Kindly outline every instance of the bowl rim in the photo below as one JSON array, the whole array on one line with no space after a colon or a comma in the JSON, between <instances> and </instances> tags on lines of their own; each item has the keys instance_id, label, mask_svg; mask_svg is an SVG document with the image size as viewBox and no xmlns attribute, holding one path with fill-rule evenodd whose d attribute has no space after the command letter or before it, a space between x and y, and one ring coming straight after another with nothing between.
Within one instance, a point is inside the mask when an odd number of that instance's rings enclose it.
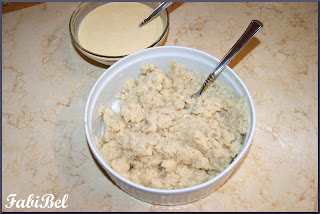
<instances>
[{"instance_id":1,"label":"bowl rim","mask_svg":"<svg viewBox=\"0 0 320 214\"><path fill-rule=\"evenodd\" d=\"M131 55L130 54L115 56L111 56L98 54L90 51L80 45L75 38L75 36L72 31L72 22L74 18L76 13L81 9L83 5L93 3L98 3L96 2L83 2L78 5L78 6L73 12L69 20L69 32L71 36L71 38L75 45L81 50L85 52L94 56L103 58L112 59L116 59L123 58L129 55ZM170 20L169 15L167 8L162 12L165 12L166 13L167 21L164 29L162 33L158 39L153 43L149 46L143 49L147 49L156 46L166 35L168 31L169 27ZM115 3L113 2L101 2L106 4L111 3ZM95 7L92 11L97 8L101 6ZM145 3L143 2L136 2L139 3Z\"/></svg>"},{"instance_id":2,"label":"bowl rim","mask_svg":"<svg viewBox=\"0 0 320 214\"><path fill-rule=\"evenodd\" d=\"M101 80L106 72L110 69L125 61L129 60L136 55L151 51L155 49L169 49L172 51L175 49L184 49L190 52L196 52L209 57L220 62L217 58L205 52L192 48L180 46L160 46L141 50L129 55L113 64L107 69L101 75L96 81L89 94L85 108L84 118L84 122L87 141L92 152L100 164L107 172L110 177L110 173L115 177L121 181L137 189L147 192L155 194L166 195L174 195L191 192L208 187L222 178L235 168L241 161L244 157L248 151L252 141L254 135L256 124L256 115L253 101L249 92L247 88L243 82L237 74L228 66L227 67L234 77L240 84L243 88L248 98L248 103L252 108L252 126L250 134L246 143L241 150L233 160L231 164L216 176L203 183L193 186L185 188L169 190L165 189L157 189L140 185L126 179L113 170L102 157L99 153L95 146L94 147L95 142L91 142L89 135L88 118L87 119L90 101L94 91L98 84Z\"/></svg>"}]
</instances>

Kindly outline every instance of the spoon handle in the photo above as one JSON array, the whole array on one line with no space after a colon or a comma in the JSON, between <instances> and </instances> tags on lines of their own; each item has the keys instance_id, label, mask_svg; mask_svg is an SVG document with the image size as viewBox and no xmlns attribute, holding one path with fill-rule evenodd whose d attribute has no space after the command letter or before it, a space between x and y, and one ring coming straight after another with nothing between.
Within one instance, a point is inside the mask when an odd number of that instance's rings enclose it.
<instances>
[{"instance_id":1,"label":"spoon handle","mask_svg":"<svg viewBox=\"0 0 320 214\"><path fill-rule=\"evenodd\" d=\"M241 37L239 39L229 51L218 64L214 69L213 71L204 82L201 88L197 94L200 95L206 86L206 85L210 83L212 79L220 73L225 67L234 57L252 38L263 26L263 25L260 21L256 20L252 20L248 27Z\"/></svg>"},{"instance_id":2,"label":"spoon handle","mask_svg":"<svg viewBox=\"0 0 320 214\"><path fill-rule=\"evenodd\" d=\"M162 2L152 13L148 15L149 16L145 18L139 25L139 27L141 27L147 23L155 17L164 9L172 3L173 2Z\"/></svg>"}]
</instances>

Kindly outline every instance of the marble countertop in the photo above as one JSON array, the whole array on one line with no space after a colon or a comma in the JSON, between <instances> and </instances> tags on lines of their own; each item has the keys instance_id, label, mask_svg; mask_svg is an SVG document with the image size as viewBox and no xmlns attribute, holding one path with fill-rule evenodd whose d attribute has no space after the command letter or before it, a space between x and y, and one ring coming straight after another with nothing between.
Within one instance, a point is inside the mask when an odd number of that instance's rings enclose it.
<instances>
[{"instance_id":1,"label":"marble countertop","mask_svg":"<svg viewBox=\"0 0 320 214\"><path fill-rule=\"evenodd\" d=\"M234 172L228 181L211 195L194 203L178 206L164 206L152 205L138 200L128 195L112 183L92 155L87 144L84 128L84 111L86 100L94 83L107 67L89 60L77 52L71 42L68 27L69 17L79 3L73 2L43 4L2 15L2 190L2 211L9 211L318 211L318 37L318 4L310 2L283 3L279 2L226 3L202 2L175 3L169 7L170 19L170 30L164 45L172 45L192 47L206 52L221 59L246 28L252 19L259 19L265 26L229 65L237 73L246 85L252 96L255 105L257 124L252 144L246 158ZM10 194L16 194L16 199L27 199L31 193L40 197L48 193L61 200L68 193L67 208L28 208L6 207Z\"/></svg>"}]
</instances>

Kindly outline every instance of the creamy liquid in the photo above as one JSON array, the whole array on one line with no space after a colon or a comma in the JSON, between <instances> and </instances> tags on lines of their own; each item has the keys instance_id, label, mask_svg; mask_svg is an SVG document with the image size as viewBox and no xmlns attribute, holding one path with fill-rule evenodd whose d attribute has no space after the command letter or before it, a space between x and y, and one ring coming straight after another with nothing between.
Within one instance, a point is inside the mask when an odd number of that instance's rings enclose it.
<instances>
[{"instance_id":1,"label":"creamy liquid","mask_svg":"<svg viewBox=\"0 0 320 214\"><path fill-rule=\"evenodd\" d=\"M97 54L111 56L117 56L126 55L145 48L151 45L160 37L163 30L163 24L161 19L159 16L140 28L139 25L153 10L153 9L143 4L134 2L114 2L112 3L108 3L97 8L92 11L84 18L79 27L78 37L81 45L86 49Z\"/></svg>"}]
</instances>

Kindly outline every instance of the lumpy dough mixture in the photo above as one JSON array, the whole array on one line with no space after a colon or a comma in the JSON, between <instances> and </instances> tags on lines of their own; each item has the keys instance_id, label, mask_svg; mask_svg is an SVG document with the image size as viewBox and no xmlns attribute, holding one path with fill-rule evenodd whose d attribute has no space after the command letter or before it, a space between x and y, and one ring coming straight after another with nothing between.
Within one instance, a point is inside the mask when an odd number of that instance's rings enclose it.
<instances>
[{"instance_id":1,"label":"lumpy dough mixture","mask_svg":"<svg viewBox=\"0 0 320 214\"><path fill-rule=\"evenodd\" d=\"M112 168L123 177L135 183L148 187L159 189L178 189L197 185L207 181L221 172L231 163L242 147L242 135L246 133L248 128L248 110L244 103L244 97L236 99L230 89L224 87L220 82L216 81L208 87L200 97L192 100L189 96L197 91L207 77L194 72L187 71L185 67L174 63L170 64L171 70L167 73L157 68L153 65L146 65L141 67L141 74L138 78L127 81L118 95L120 108L120 114L115 113L110 106L102 106L101 110L104 120L104 134L98 143L100 152ZM190 109L184 109L185 104L193 107L193 114L189 114Z\"/></svg>"}]
</instances>

